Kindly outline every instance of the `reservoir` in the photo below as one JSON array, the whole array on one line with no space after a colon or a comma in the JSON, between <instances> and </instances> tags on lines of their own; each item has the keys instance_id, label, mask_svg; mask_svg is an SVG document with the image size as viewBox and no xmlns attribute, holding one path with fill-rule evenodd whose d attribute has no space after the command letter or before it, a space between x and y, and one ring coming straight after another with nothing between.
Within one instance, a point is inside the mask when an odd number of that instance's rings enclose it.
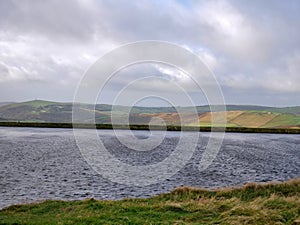
<instances>
[{"instance_id":1,"label":"reservoir","mask_svg":"<svg viewBox=\"0 0 300 225\"><path fill-rule=\"evenodd\" d=\"M79 149L76 144L72 129L40 128L28 128L0 127L0 208L15 204L32 202L49 199L75 200L89 198L103 199L142 198L168 192L177 187L186 186L209 188L224 187L236 185L242 185L248 182L282 181L294 178L300 177L300 135L282 134L226 133L223 143L220 150L210 166L205 171L199 171L198 166L210 134L201 132L197 146L191 158L180 171L164 181L146 186L130 186L113 182L99 174L84 160ZM114 134L113 130L98 130L99 137L112 155L121 161L133 165L147 165L157 163L169 156L176 146L180 137L180 132L167 132L161 144L151 151L138 151L128 148L122 144ZM133 131L137 138L146 139L149 135L149 131ZM155 135L160 136L160 131L154 131Z\"/></svg>"}]
</instances>

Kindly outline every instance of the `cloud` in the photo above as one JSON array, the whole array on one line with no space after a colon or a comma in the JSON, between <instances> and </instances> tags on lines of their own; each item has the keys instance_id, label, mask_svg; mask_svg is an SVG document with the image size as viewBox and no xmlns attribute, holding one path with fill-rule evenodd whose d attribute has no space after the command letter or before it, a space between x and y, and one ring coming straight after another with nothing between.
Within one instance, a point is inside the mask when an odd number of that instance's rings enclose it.
<instances>
[{"instance_id":1,"label":"cloud","mask_svg":"<svg viewBox=\"0 0 300 225\"><path fill-rule=\"evenodd\" d=\"M283 59L283 66L280 68L273 68L266 71L265 80L264 84L263 82L263 87L271 90L276 92L282 92L280 93L289 92L300 93L300 73L299 75L300 67L300 53L295 54Z\"/></svg>"},{"instance_id":2,"label":"cloud","mask_svg":"<svg viewBox=\"0 0 300 225\"><path fill-rule=\"evenodd\" d=\"M256 26L244 15L235 7L227 1L222 0L220 1L208 1L197 8L197 15L199 26L203 27L207 30L204 40L211 46L221 52L235 58L240 59L240 58L254 60L259 59L266 54L266 51L268 47L268 42L263 30L258 26Z\"/></svg>"},{"instance_id":3,"label":"cloud","mask_svg":"<svg viewBox=\"0 0 300 225\"><path fill-rule=\"evenodd\" d=\"M41 81L41 78L39 77L37 72L33 70L31 71L23 67L21 67L9 66L0 61L0 72L2 75L0 78L0 82L15 82L24 81L37 82Z\"/></svg>"},{"instance_id":4,"label":"cloud","mask_svg":"<svg viewBox=\"0 0 300 225\"><path fill-rule=\"evenodd\" d=\"M300 90L298 73L299 69L300 41L299 16L300 2L296 0L284 1L239 1L233 0L161 1L155 0L127 1L123 0L111 1L79 0L75 1L68 0L64 1L53 0L33 2L29 0L19 1L0 1L0 87L3 91L6 86L36 82L43 88L36 88L36 92L32 96L48 97L52 93L52 99L69 100L74 94L75 89L83 74L90 64L107 52L121 44L147 39L163 40L176 43L183 46L198 55L209 68L213 71L224 90L233 89L238 92L242 90L239 103L243 103L245 94L250 96L254 90L263 91L266 95L274 93L280 93L287 96L291 93L299 94ZM157 73L161 76L183 84L189 87L188 82L184 84L185 75L173 69L162 67L150 67L146 70ZM30 97L24 88L15 89L15 95L19 96L20 101ZM128 79L119 79L112 83L111 88L117 90ZM138 77L144 68L140 67L134 73L133 77ZM9 101L9 94L3 95L1 101ZM229 100L237 97L227 94ZM58 91L50 91L60 89L64 89L63 93ZM286 102L290 104L295 102Z\"/></svg>"},{"instance_id":5,"label":"cloud","mask_svg":"<svg viewBox=\"0 0 300 225\"><path fill-rule=\"evenodd\" d=\"M32 1L28 0L22 1L1 1L1 8L0 25L3 29L18 33L30 33L32 36L37 35L42 35L50 40L52 39L65 41L67 43L75 40L80 41L89 39L92 31L93 21L91 17L85 15L90 12L86 8L81 6L80 2L76 1L62 1L54 0L43 2L38 1L33 3Z\"/></svg>"}]
</instances>

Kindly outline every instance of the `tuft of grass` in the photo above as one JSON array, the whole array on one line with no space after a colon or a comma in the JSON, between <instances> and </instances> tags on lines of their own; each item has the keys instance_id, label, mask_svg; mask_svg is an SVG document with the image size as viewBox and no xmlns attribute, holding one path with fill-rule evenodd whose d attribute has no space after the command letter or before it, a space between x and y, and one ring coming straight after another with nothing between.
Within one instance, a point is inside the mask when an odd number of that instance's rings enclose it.
<instances>
[{"instance_id":1,"label":"tuft of grass","mask_svg":"<svg viewBox=\"0 0 300 225\"><path fill-rule=\"evenodd\" d=\"M53 201L49 200L41 203L11 206L0 211L0 224L300 224L300 179L295 179L290 181L281 183L271 183L261 184L251 183L239 188L235 187L210 190L186 187L178 188L171 192L146 199L127 199L115 201L88 199L81 201Z\"/></svg>"}]
</instances>

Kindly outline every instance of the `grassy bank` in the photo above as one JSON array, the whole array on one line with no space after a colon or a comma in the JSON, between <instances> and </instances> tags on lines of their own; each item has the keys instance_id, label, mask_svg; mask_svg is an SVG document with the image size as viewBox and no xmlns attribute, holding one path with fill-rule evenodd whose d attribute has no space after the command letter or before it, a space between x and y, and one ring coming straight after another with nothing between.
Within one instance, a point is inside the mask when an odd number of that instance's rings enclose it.
<instances>
[{"instance_id":1,"label":"grassy bank","mask_svg":"<svg viewBox=\"0 0 300 225\"><path fill-rule=\"evenodd\" d=\"M211 191L201 189L187 188L180 188L169 193L146 199L127 199L116 201L100 200L89 199L82 201L46 201L41 203L35 204L11 206L0 211L0 224L300 224L300 178L283 183L271 184L249 184L241 188L230 188Z\"/></svg>"},{"instance_id":2,"label":"grassy bank","mask_svg":"<svg viewBox=\"0 0 300 225\"><path fill-rule=\"evenodd\" d=\"M13 127L29 127L52 128L74 128L72 127L91 129L89 128L106 129L111 129L113 128L111 124L95 124L97 125L89 124L83 124L61 123L55 123L33 122L0 122L0 126ZM300 129L284 128L263 128L241 127L226 127L225 130L227 132L251 133L273 133L294 134L300 134ZM182 130L189 131L200 131L204 132L217 131L222 131L225 129L221 127L217 127L201 126L202 127L196 126L184 126L168 125L167 128L168 131L178 131ZM149 130L149 125L142 125L134 124L130 125L130 129L135 130ZM128 127L124 125L114 125L114 129L128 129ZM157 126L151 126L151 129L156 130L162 130L166 127Z\"/></svg>"}]
</instances>

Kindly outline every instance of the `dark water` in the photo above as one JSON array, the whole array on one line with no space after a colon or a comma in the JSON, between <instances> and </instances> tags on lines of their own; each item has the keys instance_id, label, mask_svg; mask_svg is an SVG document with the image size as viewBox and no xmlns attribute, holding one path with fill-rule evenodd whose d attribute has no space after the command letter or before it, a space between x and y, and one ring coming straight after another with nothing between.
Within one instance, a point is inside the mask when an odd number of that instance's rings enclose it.
<instances>
[{"instance_id":1,"label":"dark water","mask_svg":"<svg viewBox=\"0 0 300 225\"><path fill-rule=\"evenodd\" d=\"M180 186L215 187L239 185L249 182L260 182L276 180L282 181L293 178L300 177L300 135L262 134L248 134L230 133L226 134L222 147L215 160L205 171L199 172L198 165L208 138L209 133L201 133L201 138L192 158L178 173L163 182L143 187L133 187L111 182L95 172L83 159L75 142L72 130L68 129L21 128L0 128L0 208L13 204L31 202L46 199L62 199L67 200L82 199L91 197L99 199L118 199L130 197L146 197L169 191ZM159 147L149 152L138 152L124 147L116 138L111 130L100 130L99 134L106 146L114 156L124 162L136 165L151 164L161 161L171 153L178 140L180 132L168 132L167 136ZM142 138L147 137L148 131L137 131L136 135Z\"/></svg>"}]
</instances>

